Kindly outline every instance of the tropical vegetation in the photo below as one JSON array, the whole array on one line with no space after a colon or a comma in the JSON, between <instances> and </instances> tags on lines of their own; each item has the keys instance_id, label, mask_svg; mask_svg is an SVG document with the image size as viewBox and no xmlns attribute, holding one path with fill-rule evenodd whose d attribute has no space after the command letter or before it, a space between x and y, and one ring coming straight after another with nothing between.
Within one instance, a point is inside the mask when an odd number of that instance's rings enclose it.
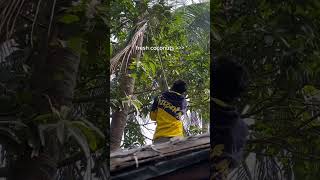
<instances>
[{"instance_id":1,"label":"tropical vegetation","mask_svg":"<svg viewBox=\"0 0 320 180\"><path fill-rule=\"evenodd\" d=\"M187 82L188 86L189 116L184 122L187 136L206 132L208 128L209 118L209 64L210 60L209 55L209 36L210 24L209 2L205 2L192 4L182 4L188 1L154 1L150 0L138 1L124 0L126 1L111 1L112 12L111 21L111 58L110 62L111 86L111 120L110 145L111 151L118 149L121 147L127 148L146 144L146 139L151 138L146 136L144 132L151 122L148 115L154 97L158 95L162 92L169 89L174 80L181 79ZM151 50L155 48L162 48L162 50ZM151 134L155 133L151 130Z\"/></svg>"}]
</instances>

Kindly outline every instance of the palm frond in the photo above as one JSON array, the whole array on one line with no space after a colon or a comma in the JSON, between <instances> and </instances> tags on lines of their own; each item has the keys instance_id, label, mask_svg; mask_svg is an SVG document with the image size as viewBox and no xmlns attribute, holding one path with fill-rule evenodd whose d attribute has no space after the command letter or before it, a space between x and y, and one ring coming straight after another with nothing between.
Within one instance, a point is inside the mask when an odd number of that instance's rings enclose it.
<instances>
[{"instance_id":1,"label":"palm frond","mask_svg":"<svg viewBox=\"0 0 320 180\"><path fill-rule=\"evenodd\" d=\"M127 44L125 48L124 48L112 58L111 57L110 64L110 70L112 75L121 63L121 70L124 64L126 68L127 67L132 56L135 55L140 56L142 52L142 50L137 50L136 46L137 47L141 47L143 45L144 37L145 32L146 32L148 21L143 21L138 24L142 24L134 34L131 39L129 43Z\"/></svg>"},{"instance_id":2,"label":"palm frond","mask_svg":"<svg viewBox=\"0 0 320 180\"><path fill-rule=\"evenodd\" d=\"M176 13L182 13L184 18L183 19L185 22L185 29L187 30L187 34L190 42L194 43L196 42L200 44L205 48L209 47L209 40L208 42L210 31L210 9L209 4L210 3L206 2L205 3L193 4L186 6L176 10Z\"/></svg>"},{"instance_id":3,"label":"palm frond","mask_svg":"<svg viewBox=\"0 0 320 180\"><path fill-rule=\"evenodd\" d=\"M16 23L17 18L19 15L25 2L25 0L13 0L11 1L4 1L1 3L0 4L0 9L2 12L0 15L0 37L4 37L5 40L11 39L10 38L13 33ZM4 39L2 38L0 38L0 39ZM6 2L8 3L3 3Z\"/></svg>"}]
</instances>

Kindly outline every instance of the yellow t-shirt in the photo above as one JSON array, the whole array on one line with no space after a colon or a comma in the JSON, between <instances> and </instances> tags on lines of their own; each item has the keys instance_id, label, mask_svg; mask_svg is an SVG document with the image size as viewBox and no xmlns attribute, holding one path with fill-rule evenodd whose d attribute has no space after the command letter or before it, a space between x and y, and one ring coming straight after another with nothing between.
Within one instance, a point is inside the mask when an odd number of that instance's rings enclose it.
<instances>
[{"instance_id":1,"label":"yellow t-shirt","mask_svg":"<svg viewBox=\"0 0 320 180\"><path fill-rule=\"evenodd\" d=\"M170 91L162 94L157 100L150 115L151 120L155 120L157 124L153 140L162 137L174 137L179 136L183 137L183 124L181 120L181 117L186 108L186 102L184 98L181 94L174 92Z\"/></svg>"},{"instance_id":2,"label":"yellow t-shirt","mask_svg":"<svg viewBox=\"0 0 320 180\"><path fill-rule=\"evenodd\" d=\"M183 123L179 120L178 120L174 117L162 109L158 108L156 112L151 112L151 114L157 114L152 116L156 116L155 121L156 119L157 124L154 136L154 139L156 139L160 137L168 137L183 136Z\"/></svg>"}]
</instances>

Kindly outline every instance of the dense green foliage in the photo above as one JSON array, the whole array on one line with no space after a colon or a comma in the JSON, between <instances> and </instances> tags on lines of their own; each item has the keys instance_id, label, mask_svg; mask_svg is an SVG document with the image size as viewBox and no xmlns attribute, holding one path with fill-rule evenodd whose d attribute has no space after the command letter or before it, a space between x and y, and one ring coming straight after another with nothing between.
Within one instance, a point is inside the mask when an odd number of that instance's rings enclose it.
<instances>
[{"instance_id":1,"label":"dense green foliage","mask_svg":"<svg viewBox=\"0 0 320 180\"><path fill-rule=\"evenodd\" d=\"M229 8L223 5L222 1L213 1L211 11L212 15L211 40L214 56L223 55L232 55L238 58L249 70L251 85L248 91L237 105L241 111L247 104L250 108L242 117L254 119L254 123L250 127L251 132L249 145L246 152L256 152L256 168L250 174L244 166L240 168L237 179L245 179L249 177L260 180L281 179L299 179L310 180L319 178L319 154L320 150L319 131L319 95L320 51L319 47L320 29L319 15L320 2L311 0L305 1L274 1L261 0L257 1L235 1Z\"/></svg>"},{"instance_id":2,"label":"dense green foliage","mask_svg":"<svg viewBox=\"0 0 320 180\"><path fill-rule=\"evenodd\" d=\"M201 115L202 120L208 123L209 119L209 35L209 3L193 4L187 6L183 6L175 9L162 1L151 4L147 1L140 1L144 3L138 5L130 1L126 1L126 4L119 3L113 10L111 35L113 58L130 41L136 31L139 22L148 22L146 31L143 38L143 47L164 47L169 49L159 51L153 50L144 50L140 59L133 58L129 66L130 74L135 80L133 96L122 99L119 93L119 69L114 72L114 78L111 83L111 95L112 107L115 109L121 106L122 102L129 99L132 104L132 109L131 114L136 114L127 119L127 126L125 130L124 147L128 147L135 143L142 146L145 138L141 130L150 121L148 115L153 98L163 91L169 88L175 80L182 79L186 81L188 85L188 92L189 104L188 109L192 112L196 112ZM186 120L185 124L191 125L191 120ZM193 130L193 135L201 132ZM200 128L198 125L193 128ZM192 132L187 129L188 133ZM110 5L113 6L113 1Z\"/></svg>"},{"instance_id":3,"label":"dense green foliage","mask_svg":"<svg viewBox=\"0 0 320 180\"><path fill-rule=\"evenodd\" d=\"M93 177L106 180L108 175L107 164L108 153L105 138L105 133L108 128L106 106L106 76L107 71L105 61L109 47L107 33L107 2L103 3L85 0L74 3L70 1L28 1L14 0L7 3L0 2L0 11L4 13L0 17L1 24L0 31L0 45L8 40L13 39L17 44L17 49L2 61L0 67L0 128L3 165L12 168L17 168L12 163L17 159L26 159L22 167L27 168L29 162L37 161L46 165L46 160L37 160L37 156L48 156L54 167L58 169L58 179L86 179ZM29 177L23 178L34 178L36 173L53 174L48 170L43 172L38 169ZM16 174L25 173L22 168ZM4 48L13 49L12 45ZM8 174L1 174L1 176L8 176ZM51 179L55 176L46 177ZM16 8L10 9L11 6Z\"/></svg>"}]
</instances>

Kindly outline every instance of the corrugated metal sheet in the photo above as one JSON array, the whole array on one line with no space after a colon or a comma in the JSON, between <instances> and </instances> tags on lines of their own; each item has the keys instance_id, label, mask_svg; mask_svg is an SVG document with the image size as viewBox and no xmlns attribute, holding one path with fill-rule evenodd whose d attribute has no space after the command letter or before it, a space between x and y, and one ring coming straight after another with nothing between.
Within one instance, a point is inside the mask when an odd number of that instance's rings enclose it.
<instances>
[{"instance_id":1,"label":"corrugated metal sheet","mask_svg":"<svg viewBox=\"0 0 320 180\"><path fill-rule=\"evenodd\" d=\"M200 151L186 154L167 160L156 162L153 163L155 164L149 164L139 168L131 168L123 170L120 172L116 172L115 174L111 174L111 180L145 180L165 175L184 168L189 168L200 163L208 163L209 161L209 149L205 149Z\"/></svg>"}]
</instances>

